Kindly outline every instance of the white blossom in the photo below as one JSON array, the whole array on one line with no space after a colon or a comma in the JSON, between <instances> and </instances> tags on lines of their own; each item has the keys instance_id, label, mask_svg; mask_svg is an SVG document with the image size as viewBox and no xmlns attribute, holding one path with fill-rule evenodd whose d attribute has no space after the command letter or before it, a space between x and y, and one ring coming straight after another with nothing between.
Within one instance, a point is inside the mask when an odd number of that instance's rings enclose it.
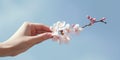
<instances>
[{"instance_id":1,"label":"white blossom","mask_svg":"<svg viewBox=\"0 0 120 60\"><path fill-rule=\"evenodd\" d=\"M76 24L73 26L69 24L68 23L67 25L65 21L58 21L57 23L53 24L54 25L49 28L52 30L53 37L52 40L55 41L57 41L59 43L68 43L70 39L70 33L73 32L80 33L78 32L82 31L83 28L80 27L79 24Z\"/></svg>"}]
</instances>

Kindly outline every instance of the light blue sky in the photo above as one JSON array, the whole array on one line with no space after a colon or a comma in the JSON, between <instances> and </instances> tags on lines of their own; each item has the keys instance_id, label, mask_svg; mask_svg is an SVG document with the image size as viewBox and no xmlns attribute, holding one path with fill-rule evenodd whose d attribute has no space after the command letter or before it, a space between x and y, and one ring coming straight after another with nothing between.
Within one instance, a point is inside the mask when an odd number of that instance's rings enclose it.
<instances>
[{"instance_id":1,"label":"light blue sky","mask_svg":"<svg viewBox=\"0 0 120 60\"><path fill-rule=\"evenodd\" d=\"M50 26L54 23L58 21L58 20L63 21L63 20L69 23L78 23L81 25L87 24L89 22L86 18L85 16L88 15L99 18L103 17L107 17L107 20L108 24L95 24L94 26L84 29L85 30L81 32L79 36L75 35L72 35L72 38L69 44L66 44L60 45L57 43L50 40L48 40L31 48L31 49L26 52L19 55L15 57L0 57L0 60L120 60L120 26L119 28L120 22L120 1L118 0L0 0L0 40L1 42L7 40L21 25L24 21L36 22L37 23L42 23L46 24Z\"/></svg>"}]
</instances>

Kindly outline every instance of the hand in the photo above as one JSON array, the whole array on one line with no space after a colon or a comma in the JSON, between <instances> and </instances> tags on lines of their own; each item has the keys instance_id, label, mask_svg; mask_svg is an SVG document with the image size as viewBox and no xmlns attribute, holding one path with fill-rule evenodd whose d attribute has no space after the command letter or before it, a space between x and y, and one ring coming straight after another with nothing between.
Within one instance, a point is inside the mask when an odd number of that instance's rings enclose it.
<instances>
[{"instance_id":1,"label":"hand","mask_svg":"<svg viewBox=\"0 0 120 60\"><path fill-rule=\"evenodd\" d=\"M27 50L33 46L52 37L52 35L51 31L48 26L41 24L35 23L25 22L18 30L15 34L6 41L2 43L1 42L0 49L0 56L15 56Z\"/></svg>"}]
</instances>

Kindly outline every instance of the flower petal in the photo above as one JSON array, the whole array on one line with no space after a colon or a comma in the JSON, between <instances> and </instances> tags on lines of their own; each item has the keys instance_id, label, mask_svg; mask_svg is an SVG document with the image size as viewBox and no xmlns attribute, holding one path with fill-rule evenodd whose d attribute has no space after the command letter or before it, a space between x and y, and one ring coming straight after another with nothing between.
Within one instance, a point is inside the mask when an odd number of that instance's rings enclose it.
<instances>
[{"instance_id":1,"label":"flower petal","mask_svg":"<svg viewBox=\"0 0 120 60\"><path fill-rule=\"evenodd\" d=\"M69 32L70 34L71 30L70 24L66 24L65 29L68 34Z\"/></svg>"},{"instance_id":2,"label":"flower petal","mask_svg":"<svg viewBox=\"0 0 120 60\"><path fill-rule=\"evenodd\" d=\"M60 28L65 26L65 21L58 21L57 24L58 28L59 26Z\"/></svg>"},{"instance_id":3,"label":"flower petal","mask_svg":"<svg viewBox=\"0 0 120 60\"><path fill-rule=\"evenodd\" d=\"M49 28L51 29L53 34L53 39L52 37L53 41L56 41L61 44L62 43L68 43L70 39L69 34L72 32L78 33L84 29L78 25L80 24L69 25L71 24L66 24L65 21L61 21L63 22L59 21L56 23L51 27Z\"/></svg>"}]
</instances>

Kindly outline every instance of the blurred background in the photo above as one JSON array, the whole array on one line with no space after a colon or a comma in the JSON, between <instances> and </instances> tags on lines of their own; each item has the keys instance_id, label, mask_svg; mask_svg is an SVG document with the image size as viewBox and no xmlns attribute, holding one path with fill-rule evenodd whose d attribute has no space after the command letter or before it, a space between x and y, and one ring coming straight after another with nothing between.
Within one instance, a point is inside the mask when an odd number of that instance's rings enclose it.
<instances>
[{"instance_id":1,"label":"blurred background","mask_svg":"<svg viewBox=\"0 0 120 60\"><path fill-rule=\"evenodd\" d=\"M94 26L86 28L79 34L81 35L73 35L71 36L71 40L69 44L65 44L59 45L58 43L51 41L51 39L44 42L33 47L27 51L26 52L14 57L0 57L0 60L120 60L120 26L120 9L119 4L120 6L120 1L118 0L0 0L0 42L2 42L6 40L12 35L13 35L20 26L26 21L38 23L42 23L50 26L54 23L58 21L65 21L68 23L73 24L77 23L81 25L82 26L89 23L90 22L86 19L86 15L90 15L97 18L106 17L107 19L108 24L99 23L94 25Z\"/></svg>"}]
</instances>

